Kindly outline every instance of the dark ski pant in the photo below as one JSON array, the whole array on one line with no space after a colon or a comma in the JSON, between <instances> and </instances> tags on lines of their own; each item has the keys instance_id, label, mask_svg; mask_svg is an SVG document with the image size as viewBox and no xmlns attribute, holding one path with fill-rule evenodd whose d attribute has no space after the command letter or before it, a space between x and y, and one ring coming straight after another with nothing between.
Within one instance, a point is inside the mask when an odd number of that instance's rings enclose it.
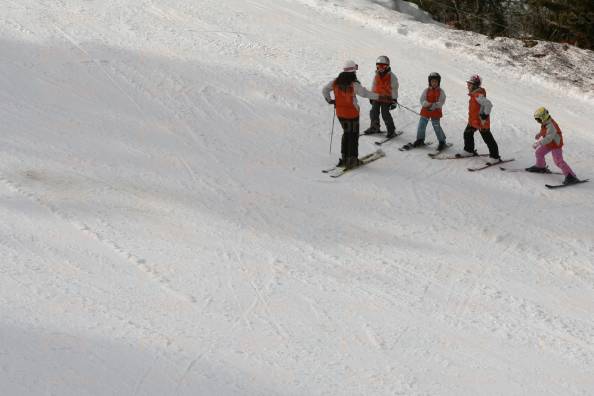
<instances>
[{"instance_id":1,"label":"dark ski pant","mask_svg":"<svg viewBox=\"0 0 594 396\"><path fill-rule=\"evenodd\" d=\"M347 119L338 117L339 121L343 129L343 133L341 143L341 151L342 157L345 161L348 158L353 157L358 158L358 150L359 128L359 117L352 119Z\"/></svg>"},{"instance_id":2,"label":"dark ski pant","mask_svg":"<svg viewBox=\"0 0 594 396\"><path fill-rule=\"evenodd\" d=\"M380 109L381 111L382 118L386 126L387 132L395 132L395 127L394 122L392 116L390 112L391 103L381 103L374 100L372 103L372 107L370 111L370 118L371 122L370 129L376 131L380 131Z\"/></svg>"},{"instance_id":3,"label":"dark ski pant","mask_svg":"<svg viewBox=\"0 0 594 396\"><path fill-rule=\"evenodd\" d=\"M480 134L483 140L488 147L489 151L490 158L499 158L498 146L489 128L486 129L480 129ZM475 148L474 139L474 134L478 129L468 124L464 132L464 150L468 152L474 152Z\"/></svg>"}]
</instances>

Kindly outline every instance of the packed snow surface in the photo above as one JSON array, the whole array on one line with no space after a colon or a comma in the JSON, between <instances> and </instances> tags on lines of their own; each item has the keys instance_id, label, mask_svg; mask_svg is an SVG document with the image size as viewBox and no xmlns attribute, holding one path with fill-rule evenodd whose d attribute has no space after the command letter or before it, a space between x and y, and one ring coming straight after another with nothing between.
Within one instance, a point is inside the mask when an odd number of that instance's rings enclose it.
<instances>
[{"instance_id":1,"label":"packed snow surface","mask_svg":"<svg viewBox=\"0 0 594 396\"><path fill-rule=\"evenodd\" d=\"M557 80L554 73L531 74L529 64L511 61L495 47L475 46L476 34L454 34L415 11L403 14L372 1L276 0L5 0L0 10L0 380L3 395L589 395L594 392L594 182L559 190L546 190L544 183L560 183L563 176L500 172L497 167L473 174L465 170L485 160L435 161L422 150L400 153L396 147L414 139L418 116L402 108L393 112L397 126L406 133L385 147L386 157L335 180L320 172L338 159L340 132L336 125L329 155L332 110L321 97L321 87L336 76L346 58L359 62L359 79L369 87L377 55L387 54L400 81L400 103L415 110L429 72L440 71L448 98L442 124L455 152L461 149L468 100L465 83L470 74L480 73L493 106L492 129L503 157L515 159L510 168L533 165L534 109L547 106L564 131L566 159L580 178L590 177L594 166L591 88L579 81ZM570 50L582 70L592 70L591 53ZM360 153L374 151L374 138L361 137ZM362 127L367 127L369 103L362 101ZM479 152L487 149L477 135ZM430 126L427 140L436 141Z\"/></svg>"}]
</instances>

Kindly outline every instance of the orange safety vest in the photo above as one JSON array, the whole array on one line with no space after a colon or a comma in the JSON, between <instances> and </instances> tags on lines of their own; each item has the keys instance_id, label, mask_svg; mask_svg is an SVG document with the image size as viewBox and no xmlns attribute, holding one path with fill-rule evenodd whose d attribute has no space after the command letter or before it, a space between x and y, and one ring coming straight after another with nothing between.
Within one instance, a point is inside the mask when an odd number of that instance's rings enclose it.
<instances>
[{"instance_id":1,"label":"orange safety vest","mask_svg":"<svg viewBox=\"0 0 594 396\"><path fill-rule=\"evenodd\" d=\"M547 144L545 145L548 147L554 149L560 148L564 145L563 140L562 132L560 128L554 119L551 118L550 120L555 128L560 137L560 141L558 145L554 140ZM545 137L547 133L547 129L545 124L544 123L541 127L540 134L541 137Z\"/></svg>"},{"instance_id":2,"label":"orange safety vest","mask_svg":"<svg viewBox=\"0 0 594 396\"><path fill-rule=\"evenodd\" d=\"M336 114L339 118L350 119L359 118L359 109L354 103L355 91L352 83L344 92L334 81L333 88L334 96L335 98Z\"/></svg>"},{"instance_id":3,"label":"orange safety vest","mask_svg":"<svg viewBox=\"0 0 594 396\"><path fill-rule=\"evenodd\" d=\"M391 73L392 72L388 72L383 76L376 72L374 80L374 87L373 91L381 96L387 96L392 97Z\"/></svg>"},{"instance_id":4,"label":"orange safety vest","mask_svg":"<svg viewBox=\"0 0 594 396\"><path fill-rule=\"evenodd\" d=\"M426 101L432 104L438 102L441 95L441 91L439 87L435 88L429 88L426 95ZM441 108L433 110L432 111L425 107L422 107L421 112L421 116L432 119L438 119L443 116Z\"/></svg>"},{"instance_id":5,"label":"orange safety vest","mask_svg":"<svg viewBox=\"0 0 594 396\"><path fill-rule=\"evenodd\" d=\"M480 105L477 100L477 96L481 95L486 97L486 90L482 87L468 94L470 96L469 105L469 113L468 124L477 129L486 129L490 128L490 117L487 117L484 127L481 123L480 115Z\"/></svg>"}]
</instances>

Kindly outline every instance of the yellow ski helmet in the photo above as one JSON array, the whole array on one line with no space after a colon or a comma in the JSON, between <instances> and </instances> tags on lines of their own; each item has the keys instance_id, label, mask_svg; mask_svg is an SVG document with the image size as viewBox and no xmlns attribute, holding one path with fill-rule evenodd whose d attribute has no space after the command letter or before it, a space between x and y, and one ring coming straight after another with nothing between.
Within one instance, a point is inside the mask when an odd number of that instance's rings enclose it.
<instances>
[{"instance_id":1,"label":"yellow ski helmet","mask_svg":"<svg viewBox=\"0 0 594 396\"><path fill-rule=\"evenodd\" d=\"M534 116L535 120L539 122L543 122L547 121L550 117L550 115L547 109L543 107L539 107L534 113Z\"/></svg>"}]
</instances>

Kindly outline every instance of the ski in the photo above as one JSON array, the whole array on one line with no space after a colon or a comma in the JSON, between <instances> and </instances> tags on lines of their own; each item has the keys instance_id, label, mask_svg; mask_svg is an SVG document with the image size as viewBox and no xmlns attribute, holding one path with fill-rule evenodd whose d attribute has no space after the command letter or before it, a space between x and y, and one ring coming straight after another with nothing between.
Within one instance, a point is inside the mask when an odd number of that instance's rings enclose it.
<instances>
[{"instance_id":1,"label":"ski","mask_svg":"<svg viewBox=\"0 0 594 396\"><path fill-rule=\"evenodd\" d=\"M508 172L518 172L535 173L539 174L538 172L529 172L522 168L510 168L500 167L500 170ZM549 170L546 172L539 173L542 174L548 174L561 175L564 173L560 172L554 172Z\"/></svg>"},{"instance_id":2,"label":"ski","mask_svg":"<svg viewBox=\"0 0 594 396\"><path fill-rule=\"evenodd\" d=\"M324 169L323 168L322 173L328 173L338 170L344 169L344 166L335 166L330 168ZM361 157L360 160L364 161L366 159L374 155L376 153L374 152Z\"/></svg>"},{"instance_id":3,"label":"ski","mask_svg":"<svg viewBox=\"0 0 594 396\"><path fill-rule=\"evenodd\" d=\"M402 135L405 132L401 131L396 131L394 136L384 138L384 139L375 142L376 145L380 146L385 143L393 139L398 136Z\"/></svg>"},{"instance_id":4,"label":"ski","mask_svg":"<svg viewBox=\"0 0 594 396\"><path fill-rule=\"evenodd\" d=\"M494 162L486 162L485 165L479 167L473 168L468 168L468 171L472 171L471 172L483 170L491 167L497 165L514 161L513 157L512 159L501 160Z\"/></svg>"},{"instance_id":5,"label":"ski","mask_svg":"<svg viewBox=\"0 0 594 396\"><path fill-rule=\"evenodd\" d=\"M381 130L374 132L370 132L366 133L364 132L359 134L359 136L368 136L383 135L387 134L387 132L383 130Z\"/></svg>"},{"instance_id":6,"label":"ski","mask_svg":"<svg viewBox=\"0 0 594 396\"><path fill-rule=\"evenodd\" d=\"M545 185L546 187L550 189L554 189L566 187L587 182L590 180L588 179L584 179L582 180L578 180L578 181L567 184L554 185L546 184Z\"/></svg>"},{"instance_id":7,"label":"ski","mask_svg":"<svg viewBox=\"0 0 594 396\"><path fill-rule=\"evenodd\" d=\"M468 155L457 154L455 155L441 156L437 155L435 156L431 156L432 159L441 160L450 160L463 159L472 158L483 157L487 157L490 155L488 154L478 154L472 155L468 154Z\"/></svg>"},{"instance_id":8,"label":"ski","mask_svg":"<svg viewBox=\"0 0 594 396\"><path fill-rule=\"evenodd\" d=\"M399 151L407 151L415 149L422 148L428 146L432 144L432 142L426 142L421 146L414 147L412 142L410 142L399 148Z\"/></svg>"},{"instance_id":9,"label":"ski","mask_svg":"<svg viewBox=\"0 0 594 396\"><path fill-rule=\"evenodd\" d=\"M361 167L369 163L381 158L385 156L385 154L380 148L374 152L366 155L360 158L360 164L352 168L347 168L337 167L335 170L328 173L330 177L337 178L348 172Z\"/></svg>"},{"instance_id":10,"label":"ski","mask_svg":"<svg viewBox=\"0 0 594 396\"><path fill-rule=\"evenodd\" d=\"M439 155L449 148L452 147L453 144L451 143L446 143L446 147L444 149L437 151L439 150L433 151L435 152L428 153L428 156L432 158L438 155Z\"/></svg>"}]
</instances>

